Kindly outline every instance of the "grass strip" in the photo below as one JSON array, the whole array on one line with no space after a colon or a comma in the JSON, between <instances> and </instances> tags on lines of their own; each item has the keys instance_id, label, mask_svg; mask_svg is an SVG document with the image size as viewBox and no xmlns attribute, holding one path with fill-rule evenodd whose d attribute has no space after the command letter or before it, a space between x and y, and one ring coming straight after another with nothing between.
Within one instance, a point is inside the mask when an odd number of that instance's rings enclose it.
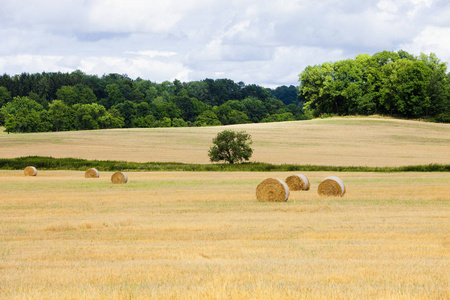
<instances>
[{"instance_id":1,"label":"grass strip","mask_svg":"<svg viewBox=\"0 0 450 300\"><path fill-rule=\"evenodd\" d=\"M99 160L90 160L70 158L59 158L36 156L29 156L7 159L0 159L0 169L5 170L18 170L23 169L28 166L33 166L40 170L73 170L84 171L90 168L95 168L102 171L225 171L230 172L234 171L255 172L296 171L323 171L346 172L450 172L450 165L435 164L394 167L343 166L302 165L294 164L282 164L278 165L258 162L251 162L236 164L191 164L171 162L148 162L144 163L121 161Z\"/></svg>"}]
</instances>

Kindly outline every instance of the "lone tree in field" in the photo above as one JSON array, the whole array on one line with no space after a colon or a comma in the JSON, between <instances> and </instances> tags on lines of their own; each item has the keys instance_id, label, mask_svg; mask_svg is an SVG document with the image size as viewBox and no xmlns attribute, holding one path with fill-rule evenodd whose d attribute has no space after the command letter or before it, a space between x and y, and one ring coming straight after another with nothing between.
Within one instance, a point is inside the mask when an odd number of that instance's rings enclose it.
<instances>
[{"instance_id":1,"label":"lone tree in field","mask_svg":"<svg viewBox=\"0 0 450 300\"><path fill-rule=\"evenodd\" d=\"M216 137L212 140L214 145L210 148L209 153L210 161L213 162L223 161L227 162L231 164L240 162L244 160L249 160L254 150L250 146L252 143L251 136L244 131L238 132L231 130L224 130L226 131L219 132Z\"/></svg>"}]
</instances>

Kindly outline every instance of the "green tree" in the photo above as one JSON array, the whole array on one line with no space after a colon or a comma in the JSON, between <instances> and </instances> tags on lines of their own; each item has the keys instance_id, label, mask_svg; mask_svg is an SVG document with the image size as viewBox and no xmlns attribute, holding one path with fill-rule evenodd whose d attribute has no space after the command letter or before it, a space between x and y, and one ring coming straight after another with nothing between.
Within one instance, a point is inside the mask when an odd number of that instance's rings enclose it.
<instances>
[{"instance_id":1,"label":"green tree","mask_svg":"<svg viewBox=\"0 0 450 300\"><path fill-rule=\"evenodd\" d=\"M250 121L248 117L244 112L234 109L227 103L231 102L229 100L228 102L219 106L214 106L212 110L217 116L219 120L223 125L238 124L250 123ZM245 109L245 108L242 104L242 108ZM236 100L236 102L241 102Z\"/></svg>"},{"instance_id":2,"label":"green tree","mask_svg":"<svg viewBox=\"0 0 450 300\"><path fill-rule=\"evenodd\" d=\"M251 122L249 118L244 112L236 110L233 109L230 114L228 118L229 125L230 124L242 124L251 123Z\"/></svg>"},{"instance_id":3,"label":"green tree","mask_svg":"<svg viewBox=\"0 0 450 300\"><path fill-rule=\"evenodd\" d=\"M208 154L211 162L216 162L223 161L227 162L231 164L238 163L242 161L247 160L247 162L253 153L253 150L250 145L252 144L251 136L244 131L236 132L232 130L224 130L226 131L219 132L216 137L212 141L213 145L210 149Z\"/></svg>"},{"instance_id":4,"label":"green tree","mask_svg":"<svg viewBox=\"0 0 450 300\"><path fill-rule=\"evenodd\" d=\"M186 90L182 90L173 100L173 103L181 110L183 119L187 121L191 121L191 122L195 121L196 115L194 100L194 98L189 97L189 96Z\"/></svg>"},{"instance_id":5,"label":"green tree","mask_svg":"<svg viewBox=\"0 0 450 300\"><path fill-rule=\"evenodd\" d=\"M171 127L172 123L171 119L167 117L165 117L160 120L155 121L153 125L153 127Z\"/></svg>"},{"instance_id":6,"label":"green tree","mask_svg":"<svg viewBox=\"0 0 450 300\"><path fill-rule=\"evenodd\" d=\"M114 128L119 128L124 126L124 120L122 117L118 117L110 113L110 111L106 111L105 107L95 103L90 104L77 104L73 106L76 115L77 125L79 130L99 129ZM114 109L111 111L115 114L118 112Z\"/></svg>"},{"instance_id":7,"label":"green tree","mask_svg":"<svg viewBox=\"0 0 450 300\"><path fill-rule=\"evenodd\" d=\"M283 85L284 86L280 86L273 90L272 89L268 89L269 92L271 97L281 100L285 105L293 104L298 105L299 101L297 94L298 92L296 87L292 85L288 87Z\"/></svg>"},{"instance_id":8,"label":"green tree","mask_svg":"<svg viewBox=\"0 0 450 300\"><path fill-rule=\"evenodd\" d=\"M280 100L272 98L268 98L263 102L266 108L268 114L273 114L275 113L284 106L283 102Z\"/></svg>"},{"instance_id":9,"label":"green tree","mask_svg":"<svg viewBox=\"0 0 450 300\"><path fill-rule=\"evenodd\" d=\"M273 114L268 117L263 119L261 122L279 122L290 121L294 121L295 119L292 113L288 112L284 112L286 113L277 114Z\"/></svg>"},{"instance_id":10,"label":"green tree","mask_svg":"<svg viewBox=\"0 0 450 300\"><path fill-rule=\"evenodd\" d=\"M188 126L187 121L186 123L183 119L179 118L175 118L173 119L172 120L172 127L186 127Z\"/></svg>"},{"instance_id":11,"label":"green tree","mask_svg":"<svg viewBox=\"0 0 450 300\"><path fill-rule=\"evenodd\" d=\"M430 106L425 113L429 116L436 116L448 114L448 117L450 117L450 98L448 94L450 88L450 84L449 80L450 73L447 75L447 64L442 62L438 59L434 53L432 53L428 56L422 53L420 56L420 60L426 64L431 70L430 81L428 87L428 95L430 98Z\"/></svg>"},{"instance_id":12,"label":"green tree","mask_svg":"<svg viewBox=\"0 0 450 300\"><path fill-rule=\"evenodd\" d=\"M26 97L14 97L14 99L10 102L1 108L1 113L5 119L5 127L8 132L36 132L40 131L41 114L44 110L42 106L37 102Z\"/></svg>"},{"instance_id":13,"label":"green tree","mask_svg":"<svg viewBox=\"0 0 450 300\"><path fill-rule=\"evenodd\" d=\"M47 132L52 130L53 126L52 121L50 118L50 116L47 110L44 109L39 112L39 124L38 122L36 131L39 132Z\"/></svg>"},{"instance_id":14,"label":"green tree","mask_svg":"<svg viewBox=\"0 0 450 300\"><path fill-rule=\"evenodd\" d=\"M59 89L58 89L56 93L57 99L64 101L65 104L71 106L80 102L80 98L76 88L72 86L63 86Z\"/></svg>"},{"instance_id":15,"label":"green tree","mask_svg":"<svg viewBox=\"0 0 450 300\"><path fill-rule=\"evenodd\" d=\"M243 105L244 103L245 109L244 113L245 112L252 122L256 123L268 116L268 113L266 107L262 101L258 99L254 98L247 98L241 101Z\"/></svg>"},{"instance_id":16,"label":"green tree","mask_svg":"<svg viewBox=\"0 0 450 300\"><path fill-rule=\"evenodd\" d=\"M124 127L124 120L123 118L118 116L114 116L110 111L108 111L98 118L98 122L101 129L114 128L120 128Z\"/></svg>"},{"instance_id":17,"label":"green tree","mask_svg":"<svg viewBox=\"0 0 450 300\"><path fill-rule=\"evenodd\" d=\"M109 108L117 104L121 103L125 101L125 99L122 94L122 93L118 84L112 83L114 84L108 84L105 89L105 91L107 94L107 99L106 104L108 108Z\"/></svg>"},{"instance_id":18,"label":"green tree","mask_svg":"<svg viewBox=\"0 0 450 300\"><path fill-rule=\"evenodd\" d=\"M0 108L12 100L11 94L6 87L0 86Z\"/></svg>"},{"instance_id":19,"label":"green tree","mask_svg":"<svg viewBox=\"0 0 450 300\"><path fill-rule=\"evenodd\" d=\"M449 85L446 73L447 67L432 52L429 56L422 54L417 58L405 51L401 50L397 52L383 51L371 56L367 54L359 54L354 60L350 59L338 61L334 63L327 63L317 66L309 66L299 75L300 85L300 96L305 98L306 102L303 107L305 115L315 117L325 114L345 115L350 114L369 114L378 113L411 118L432 117L439 115L445 117L448 106L448 91Z\"/></svg>"},{"instance_id":20,"label":"green tree","mask_svg":"<svg viewBox=\"0 0 450 300\"><path fill-rule=\"evenodd\" d=\"M398 115L406 117L419 117L425 115L431 105L428 90L431 77L431 70L423 61L412 61L405 59L400 59L392 63L386 64L383 68L383 86L380 91L381 93L381 103L386 110L392 115Z\"/></svg>"},{"instance_id":21,"label":"green tree","mask_svg":"<svg viewBox=\"0 0 450 300\"><path fill-rule=\"evenodd\" d=\"M198 99L200 101L205 102L210 98L210 94L208 88L208 84L204 81L191 81L193 82L188 82L185 86L189 96L190 97Z\"/></svg>"},{"instance_id":22,"label":"green tree","mask_svg":"<svg viewBox=\"0 0 450 300\"><path fill-rule=\"evenodd\" d=\"M12 100L11 94L6 87L0 86L0 109L9 102ZM0 111L0 126L3 125L4 125L4 121L5 117L1 112L1 109Z\"/></svg>"},{"instance_id":23,"label":"green tree","mask_svg":"<svg viewBox=\"0 0 450 300\"><path fill-rule=\"evenodd\" d=\"M136 105L136 118L143 117L144 117L150 113L150 105L146 102L142 102Z\"/></svg>"},{"instance_id":24,"label":"green tree","mask_svg":"<svg viewBox=\"0 0 450 300\"><path fill-rule=\"evenodd\" d=\"M206 110L206 111L199 115L194 123L194 126L218 126L222 125L222 124L217 116L214 112L210 110Z\"/></svg>"},{"instance_id":25,"label":"green tree","mask_svg":"<svg viewBox=\"0 0 450 300\"><path fill-rule=\"evenodd\" d=\"M122 103L117 104L112 107L115 108L119 111L120 111L121 116L124 120L126 129L127 128L131 128L133 125L133 121L136 117L137 111L137 105L133 102L127 100Z\"/></svg>"},{"instance_id":26,"label":"green tree","mask_svg":"<svg viewBox=\"0 0 450 300\"><path fill-rule=\"evenodd\" d=\"M144 117L139 117L133 120L134 127L143 128L148 128L153 127L153 126L155 122L155 117L151 114L149 114Z\"/></svg>"},{"instance_id":27,"label":"green tree","mask_svg":"<svg viewBox=\"0 0 450 300\"><path fill-rule=\"evenodd\" d=\"M302 109L297 105L292 103L286 106L286 110L287 112L291 112L297 120L301 119L302 117Z\"/></svg>"},{"instance_id":28,"label":"green tree","mask_svg":"<svg viewBox=\"0 0 450 300\"><path fill-rule=\"evenodd\" d=\"M150 107L150 112L154 115L157 120L164 120L162 119L166 117L169 118L179 118L182 114L182 110L179 108L177 106L174 102L168 102L161 97L157 97L151 102Z\"/></svg>"},{"instance_id":29,"label":"green tree","mask_svg":"<svg viewBox=\"0 0 450 300\"><path fill-rule=\"evenodd\" d=\"M144 98L147 103L149 103L158 96L158 91L155 86L150 86L149 88L145 90L145 98Z\"/></svg>"},{"instance_id":30,"label":"green tree","mask_svg":"<svg viewBox=\"0 0 450 300\"><path fill-rule=\"evenodd\" d=\"M75 113L73 109L65 104L62 100L54 100L49 106L48 115L49 113L49 119L52 125L53 131L64 131L74 129L76 125L75 122Z\"/></svg>"},{"instance_id":31,"label":"green tree","mask_svg":"<svg viewBox=\"0 0 450 300\"><path fill-rule=\"evenodd\" d=\"M49 102L44 98L40 97L37 93L31 91L28 95L28 98L35 101L43 106L44 109L48 109Z\"/></svg>"},{"instance_id":32,"label":"green tree","mask_svg":"<svg viewBox=\"0 0 450 300\"><path fill-rule=\"evenodd\" d=\"M77 103L88 104L97 102L97 98L91 88L84 86L81 84L77 84L75 87L77 94L78 92L78 96L79 102Z\"/></svg>"}]
</instances>

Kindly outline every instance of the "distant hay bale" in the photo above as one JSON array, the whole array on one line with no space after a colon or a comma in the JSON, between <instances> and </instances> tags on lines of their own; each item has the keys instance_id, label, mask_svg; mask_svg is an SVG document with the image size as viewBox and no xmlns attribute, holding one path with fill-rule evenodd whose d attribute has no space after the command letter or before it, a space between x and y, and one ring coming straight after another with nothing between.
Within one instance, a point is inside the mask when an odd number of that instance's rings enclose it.
<instances>
[{"instance_id":1,"label":"distant hay bale","mask_svg":"<svg viewBox=\"0 0 450 300\"><path fill-rule=\"evenodd\" d=\"M125 173L121 172L115 172L111 177L111 182L114 184L120 184L127 183L127 177Z\"/></svg>"},{"instance_id":2,"label":"distant hay bale","mask_svg":"<svg viewBox=\"0 0 450 300\"><path fill-rule=\"evenodd\" d=\"M289 190L296 191L308 191L310 188L310 184L308 179L305 175L301 174L295 174L297 175L292 175L288 177L287 177L285 181L289 188Z\"/></svg>"},{"instance_id":3,"label":"distant hay bale","mask_svg":"<svg viewBox=\"0 0 450 300\"><path fill-rule=\"evenodd\" d=\"M257 186L256 193L257 200L261 202L287 202L289 195L289 189L287 185L281 180L272 178L268 178L263 181Z\"/></svg>"},{"instance_id":4,"label":"distant hay bale","mask_svg":"<svg viewBox=\"0 0 450 300\"><path fill-rule=\"evenodd\" d=\"M344 184L340 178L332 176L326 178L322 180L318 187L318 192L320 196L332 196L337 197L339 196L341 197L346 193Z\"/></svg>"},{"instance_id":5,"label":"distant hay bale","mask_svg":"<svg viewBox=\"0 0 450 300\"><path fill-rule=\"evenodd\" d=\"M85 178L99 178L99 174L98 170L95 169L95 168L92 168L88 169L85 173Z\"/></svg>"},{"instance_id":6,"label":"distant hay bale","mask_svg":"<svg viewBox=\"0 0 450 300\"><path fill-rule=\"evenodd\" d=\"M27 176L36 176L37 174L37 169L35 167L31 166L27 166L24 170L24 175Z\"/></svg>"}]
</instances>

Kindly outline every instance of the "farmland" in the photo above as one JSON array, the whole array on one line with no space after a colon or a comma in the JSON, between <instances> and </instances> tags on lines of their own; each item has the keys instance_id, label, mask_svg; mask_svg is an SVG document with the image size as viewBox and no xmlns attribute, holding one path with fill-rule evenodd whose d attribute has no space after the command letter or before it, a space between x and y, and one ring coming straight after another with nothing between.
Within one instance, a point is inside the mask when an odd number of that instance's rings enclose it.
<instances>
[{"instance_id":1,"label":"farmland","mask_svg":"<svg viewBox=\"0 0 450 300\"><path fill-rule=\"evenodd\" d=\"M292 192L287 203L258 203L255 197L256 184L269 177L284 179L293 172L128 172L129 183L121 185L110 184L111 172L100 172L99 179L85 179L84 172L63 170L39 171L37 177L25 177L22 170L0 170L0 298L84 298L107 299L137 298L218 299L241 298L289 299L310 298L398 298L449 299L450 237L450 173L421 173L303 172L311 180L311 191ZM450 162L450 130L448 125L384 119L330 119L285 123L242 125L232 128L246 131L253 136L256 162L391 166ZM20 135L0 134L0 157L36 155L96 159L120 159L132 161L158 161L207 162L206 151L214 134L223 127L175 129L117 130ZM317 196L317 187L321 179L331 175L340 176L348 190L343 198L325 198Z\"/></svg>"},{"instance_id":2,"label":"farmland","mask_svg":"<svg viewBox=\"0 0 450 300\"><path fill-rule=\"evenodd\" d=\"M431 164L429 163L450 164L450 125L380 118L332 118L306 121L235 125L225 127L234 130L243 130L252 135L254 152L252 161L280 164L301 164L347 166L397 166ZM12 134L0 133L0 158L9 158L34 155L42 156L65 157L104 160L118 160L140 162L165 162L208 163L209 159L207 154L212 140L224 127L215 127L121 129L25 134Z\"/></svg>"}]
</instances>

